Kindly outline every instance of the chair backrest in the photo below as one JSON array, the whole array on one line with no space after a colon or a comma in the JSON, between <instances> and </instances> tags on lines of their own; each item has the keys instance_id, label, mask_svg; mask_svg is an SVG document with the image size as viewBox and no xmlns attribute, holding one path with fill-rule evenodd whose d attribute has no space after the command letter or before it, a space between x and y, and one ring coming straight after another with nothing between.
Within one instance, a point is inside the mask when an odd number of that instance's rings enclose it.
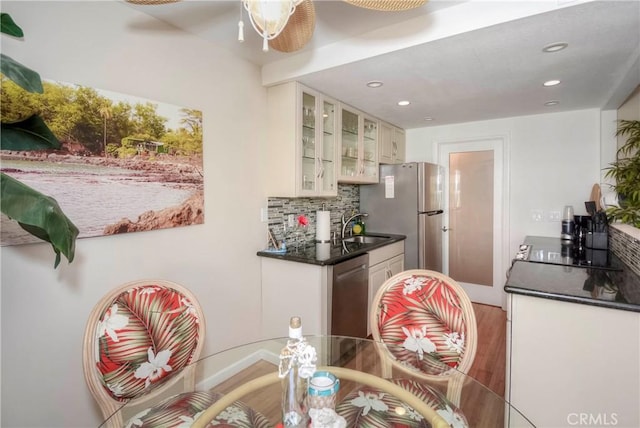
<instances>
[{"instance_id":1,"label":"chair backrest","mask_svg":"<svg viewBox=\"0 0 640 428\"><path fill-rule=\"evenodd\" d=\"M204 343L205 327L204 315L196 298L190 291L178 284L165 280L149 279L129 282L116 288L102 298L95 306L90 314L85 331L83 349L83 363L85 379L106 420L126 402L141 401L150 396L156 396L185 377L182 368L198 359Z\"/></svg>"},{"instance_id":2,"label":"chair backrest","mask_svg":"<svg viewBox=\"0 0 640 428\"><path fill-rule=\"evenodd\" d=\"M477 324L472 304L462 287L451 278L438 272L417 269L404 271L390 278L381 286L373 300L370 317L370 323L374 340L384 343L384 348L394 366L414 374L417 369L421 375L440 377L454 368L463 373L467 373L475 357L477 342Z\"/></svg>"}]
</instances>

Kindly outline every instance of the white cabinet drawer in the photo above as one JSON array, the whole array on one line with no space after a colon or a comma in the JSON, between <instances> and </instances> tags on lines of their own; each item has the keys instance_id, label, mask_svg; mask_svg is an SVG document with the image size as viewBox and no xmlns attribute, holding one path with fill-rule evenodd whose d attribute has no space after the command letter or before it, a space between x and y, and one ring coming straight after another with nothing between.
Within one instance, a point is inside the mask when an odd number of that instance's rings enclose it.
<instances>
[{"instance_id":1,"label":"white cabinet drawer","mask_svg":"<svg viewBox=\"0 0 640 428\"><path fill-rule=\"evenodd\" d=\"M404 239L403 241L399 241L371 251L369 253L369 266L373 266L384 261L394 257L400 254L404 253Z\"/></svg>"}]
</instances>

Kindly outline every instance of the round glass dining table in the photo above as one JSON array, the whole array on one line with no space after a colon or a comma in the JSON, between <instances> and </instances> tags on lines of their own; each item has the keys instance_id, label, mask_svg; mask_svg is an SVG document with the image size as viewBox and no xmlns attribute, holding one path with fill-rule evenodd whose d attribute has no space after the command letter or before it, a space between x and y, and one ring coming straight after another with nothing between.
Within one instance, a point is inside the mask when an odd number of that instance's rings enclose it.
<instances>
[{"instance_id":1,"label":"round glass dining table","mask_svg":"<svg viewBox=\"0 0 640 428\"><path fill-rule=\"evenodd\" d=\"M398 349L367 339L336 336L305 336L306 341L315 348L317 356L316 367L320 370L332 372L341 380L336 399L336 413L353 415L353 405L360 406L357 422L347 417L347 426L364 426L365 416L374 417L385 406L399 386L410 393L397 394L398 402L413 403L418 414L423 402L434 409L433 397L441 397L448 404L437 408L454 410L454 415L438 412L448 424L438 426L469 427L530 427L534 426L527 418L503 398L471 377L448 367L426 354L415 357L427 362L434 376L421 376L397 361L392 364L394 351L407 352L406 348ZM276 426L282 423L282 387L278 377L279 356L288 339L283 337L249 343L209 355L187 366L179 372L171 373L160 384L150 388L144 400L136 399L126 403L105 421L101 426L136 428L155 426L140 416L148 413L148 409L160 407L180 394L193 392L214 393L220 404L227 399L243 403L242 408L257 412L263 422L260 426ZM211 406L192 417L181 417L181 428L207 426L211 420ZM430 426L434 423L404 425L391 422L386 426ZM375 389L390 384L395 388L382 391ZM417 391L430 391L428 400ZM411 412L413 407L402 405ZM390 406L392 410L403 406ZM231 422L225 426L235 426Z\"/></svg>"}]
</instances>

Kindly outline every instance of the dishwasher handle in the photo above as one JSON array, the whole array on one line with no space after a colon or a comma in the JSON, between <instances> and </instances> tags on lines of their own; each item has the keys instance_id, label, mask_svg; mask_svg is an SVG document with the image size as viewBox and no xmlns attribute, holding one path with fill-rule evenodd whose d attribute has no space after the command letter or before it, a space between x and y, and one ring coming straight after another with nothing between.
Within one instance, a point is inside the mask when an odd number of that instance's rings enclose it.
<instances>
[{"instance_id":1,"label":"dishwasher handle","mask_svg":"<svg viewBox=\"0 0 640 428\"><path fill-rule=\"evenodd\" d=\"M363 264L356 267L346 271L340 273L336 276L336 280L340 280L345 278L346 277L359 273L363 270L367 270L368 268L367 264Z\"/></svg>"}]
</instances>

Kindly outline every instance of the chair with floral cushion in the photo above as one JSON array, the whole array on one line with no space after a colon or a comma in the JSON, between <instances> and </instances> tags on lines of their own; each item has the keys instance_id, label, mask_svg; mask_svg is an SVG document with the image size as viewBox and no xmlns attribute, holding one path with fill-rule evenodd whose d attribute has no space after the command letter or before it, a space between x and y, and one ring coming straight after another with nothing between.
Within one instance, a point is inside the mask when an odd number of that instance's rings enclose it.
<instances>
[{"instance_id":1,"label":"chair with floral cushion","mask_svg":"<svg viewBox=\"0 0 640 428\"><path fill-rule=\"evenodd\" d=\"M198 360L204 343L205 333L205 320L199 303L190 291L178 284L169 281L155 279L129 282L114 289L98 302L90 314L85 331L83 350L83 364L86 383L110 427L140 427L177 426L195 418L219 398L221 394L205 391L195 392L195 374L189 364ZM233 426L264 427L269 425L268 420L242 403L238 402L228 408L230 413L244 421ZM131 414L124 415L116 413L125 403ZM152 399L156 402L166 396L161 403L151 408L147 403ZM217 422L225 424L224 413ZM236 416L242 412L242 419Z\"/></svg>"},{"instance_id":2,"label":"chair with floral cushion","mask_svg":"<svg viewBox=\"0 0 640 428\"><path fill-rule=\"evenodd\" d=\"M371 386L361 386L344 397L336 407L336 413L345 418L346 426L351 428L366 427L396 427L431 428L432 424L422 415L406 404L398 397ZM469 424L460 409L436 389L418 381L412 379L398 378L389 381L416 397L423 403L434 410L450 427L459 428L468 428Z\"/></svg>"},{"instance_id":3,"label":"chair with floral cushion","mask_svg":"<svg viewBox=\"0 0 640 428\"><path fill-rule=\"evenodd\" d=\"M460 374L467 373L474 359L477 345L477 325L472 305L464 290L454 280L440 273L426 270L408 270L391 277L381 286L373 299L370 316L372 335L383 363L382 376L410 391L432 407L453 427L467 427L468 423L459 407L461 390L464 377ZM370 388L361 388L344 398L336 409L352 426L381 426L385 424L395 426L426 427L427 423L408 409L398 414L396 410L402 403L396 403L394 398ZM436 387L443 385L446 395Z\"/></svg>"},{"instance_id":4,"label":"chair with floral cushion","mask_svg":"<svg viewBox=\"0 0 640 428\"><path fill-rule=\"evenodd\" d=\"M448 384L447 397L455 403L459 403L460 393L460 373L467 374L475 357L477 345L477 327L475 315L470 299L462 287L453 279L439 272L417 269L402 272L390 278L381 286L373 300L370 316L372 335L375 341L382 344L377 348L388 363L386 375L390 375L391 368L431 381L444 382Z\"/></svg>"}]
</instances>

